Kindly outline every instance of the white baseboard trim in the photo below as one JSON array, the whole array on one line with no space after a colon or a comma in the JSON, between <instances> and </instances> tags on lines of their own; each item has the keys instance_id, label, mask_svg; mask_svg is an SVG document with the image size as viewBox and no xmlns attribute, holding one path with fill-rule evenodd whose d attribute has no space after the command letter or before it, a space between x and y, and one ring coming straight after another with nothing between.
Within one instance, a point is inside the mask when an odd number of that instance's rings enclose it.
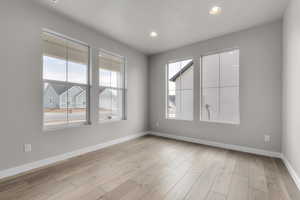
<instances>
[{"instance_id":1,"label":"white baseboard trim","mask_svg":"<svg viewBox=\"0 0 300 200\"><path fill-rule=\"evenodd\" d=\"M278 158L282 159L282 160L295 183L298 189L300 190L300 177L296 172L289 161L288 160L282 153L269 151L258 149L240 146L238 145L234 145L215 142L200 139L188 137L169 134L156 132L151 132L150 130L149 134L151 135L168 138L178 140L189 142L206 145L216 147L244 152L254 154Z\"/></svg>"},{"instance_id":2,"label":"white baseboard trim","mask_svg":"<svg viewBox=\"0 0 300 200\"><path fill-rule=\"evenodd\" d=\"M282 154L281 158L285 165L288 171L295 183L299 190L300 190L300 177L296 172L289 161L285 156L286 155Z\"/></svg>"},{"instance_id":3,"label":"white baseboard trim","mask_svg":"<svg viewBox=\"0 0 300 200\"><path fill-rule=\"evenodd\" d=\"M65 160L84 154L98 150L117 144L127 141L135 139L139 137L141 137L148 134L148 132L143 132L139 133L127 136L113 140L107 142L92 146L84 148L70 152L55 156L51 157L41 160L26 164L20 166L7 169L0 171L0 180L6 178L13 176L30 171L36 169L47 166L48 165L53 164L57 162Z\"/></svg>"},{"instance_id":4,"label":"white baseboard trim","mask_svg":"<svg viewBox=\"0 0 300 200\"><path fill-rule=\"evenodd\" d=\"M147 132L143 132L127 136L110 141L96 145L84 148L63 154L56 156L51 157L41 160L26 164L16 167L0 171L0 180L6 178L27 172L36 169L48 166L49 165L75 157L81 155L108 147L117 144L131 140L144 136L148 134L172 139L184 141L206 145L211 146L227 149L239 151L243 152L272 157L280 158L282 159L290 174L298 188L300 191L300 178L290 163L284 155L278 152L274 152L258 149L246 147L235 145L221 143L205 140L194 138L175 135L163 133L149 131Z\"/></svg>"},{"instance_id":5,"label":"white baseboard trim","mask_svg":"<svg viewBox=\"0 0 300 200\"><path fill-rule=\"evenodd\" d=\"M196 138L181 136L169 134L164 133L154 132L149 131L149 134L152 135L168 138L178 140L184 141L211 146L220 148L233 150L243 152L259 155L261 155L271 157L281 158L281 153L279 152L266 151L266 150L259 149L247 147L236 145L222 143L205 140L200 139Z\"/></svg>"}]
</instances>

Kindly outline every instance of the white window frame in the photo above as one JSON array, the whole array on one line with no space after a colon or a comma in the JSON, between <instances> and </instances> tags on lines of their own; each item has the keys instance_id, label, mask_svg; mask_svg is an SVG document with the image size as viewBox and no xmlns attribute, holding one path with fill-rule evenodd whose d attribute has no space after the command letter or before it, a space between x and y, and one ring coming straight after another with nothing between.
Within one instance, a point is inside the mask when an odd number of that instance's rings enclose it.
<instances>
[{"instance_id":1,"label":"white window frame","mask_svg":"<svg viewBox=\"0 0 300 200\"><path fill-rule=\"evenodd\" d=\"M105 123L117 122L127 120L127 91L128 93L127 86L127 61L126 57L112 52L104 49L98 49L97 56L97 63L98 61L97 70L98 81L97 86L97 100L98 98L97 109L98 123L102 124ZM123 75L122 81L123 88L118 87L100 86L100 71L99 60L99 56L101 52L109 55L121 58L123 61L123 72L122 77ZM99 109L100 97L99 99L101 89L100 87L107 89L109 89L118 90L123 92L122 99L122 117L117 119L107 120L100 120Z\"/></svg>"},{"instance_id":2,"label":"white window frame","mask_svg":"<svg viewBox=\"0 0 300 200\"><path fill-rule=\"evenodd\" d=\"M87 82L86 84L76 83L66 81L62 81L45 79L43 78L44 72L43 52L42 55L42 88L44 88L44 83L50 83L57 84L69 87L74 86L81 86L86 88L86 120L83 122L69 122L67 117L67 122L67 123L59 125L45 125L44 121L45 117L44 107L44 103L43 104L43 130L46 131L57 130L72 127L79 127L89 125L91 125L90 110L90 100L91 78L90 80L91 74L90 64L91 62L91 50L90 46L86 43L83 42L55 32L47 29L43 29L41 34L49 34L55 37L70 41L71 42L79 44L84 46L88 48L88 53L87 74ZM68 66L66 69L66 75L68 72ZM43 97L44 95L44 89L43 90ZM67 112L67 116L68 116L68 110Z\"/></svg>"},{"instance_id":3,"label":"white window frame","mask_svg":"<svg viewBox=\"0 0 300 200\"><path fill-rule=\"evenodd\" d=\"M239 120L238 122L213 120L206 120L202 119L203 105L203 65L203 57L212 55L219 54L232 51L238 50L239 52L239 70L240 68L241 52L239 47L233 47L235 48L230 48L219 50L213 51L206 54L202 54L200 57L200 104L199 106L200 110L199 115L200 113L199 120L202 122L216 123L219 124L240 125L240 103L240 96L239 94L238 102L238 110ZM239 72L239 84L238 89L239 87L239 92L240 94L240 69ZM220 79L220 75L219 78ZM220 80L218 81L220 82Z\"/></svg>"},{"instance_id":4,"label":"white window frame","mask_svg":"<svg viewBox=\"0 0 300 200\"><path fill-rule=\"evenodd\" d=\"M183 61L187 60L191 60L194 62L193 67L193 87L192 91L193 97L193 102L194 102L194 97L195 93L194 81L194 75L195 69L194 71L195 63L194 58L192 57L189 57L185 58L177 59L173 60L169 60L167 64L165 66L165 96L165 104L164 108L165 112L164 117L165 115L165 119L169 120L173 120L184 121L191 122L195 120L194 115L194 110L192 114L192 118L191 120L187 119L182 119L178 118L174 117L176 118L169 117L168 108L168 103L169 85L169 65L170 63L174 63ZM193 107L194 107L194 103L193 103Z\"/></svg>"}]
</instances>

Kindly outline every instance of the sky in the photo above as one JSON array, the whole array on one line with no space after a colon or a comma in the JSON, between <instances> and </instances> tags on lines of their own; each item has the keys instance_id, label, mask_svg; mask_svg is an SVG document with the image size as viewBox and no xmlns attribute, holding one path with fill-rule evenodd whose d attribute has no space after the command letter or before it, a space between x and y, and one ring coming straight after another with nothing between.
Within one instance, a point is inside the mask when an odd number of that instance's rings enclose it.
<instances>
[{"instance_id":1,"label":"sky","mask_svg":"<svg viewBox=\"0 0 300 200\"><path fill-rule=\"evenodd\" d=\"M186 65L193 60L191 59L187 60L185 60L177 62L169 63L168 66L168 78L169 80L177 73ZM175 95L176 86L175 82L171 81L170 80L168 85L169 87L169 94L171 95ZM178 87L177 89L179 89Z\"/></svg>"},{"instance_id":2,"label":"sky","mask_svg":"<svg viewBox=\"0 0 300 200\"><path fill-rule=\"evenodd\" d=\"M67 70L68 72L68 81L71 82L85 84L87 83L87 65L71 62L69 61L68 63L64 60L46 56L43 57L44 66L43 77L44 79L62 81L67 81ZM68 71L67 68L67 63L68 65Z\"/></svg>"}]
</instances>

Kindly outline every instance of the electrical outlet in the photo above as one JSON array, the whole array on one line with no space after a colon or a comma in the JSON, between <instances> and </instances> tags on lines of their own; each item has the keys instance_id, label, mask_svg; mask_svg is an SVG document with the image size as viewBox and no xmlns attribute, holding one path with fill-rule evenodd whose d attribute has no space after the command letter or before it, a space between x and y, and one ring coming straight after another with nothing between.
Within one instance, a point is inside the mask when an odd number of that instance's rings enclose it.
<instances>
[{"instance_id":1,"label":"electrical outlet","mask_svg":"<svg viewBox=\"0 0 300 200\"><path fill-rule=\"evenodd\" d=\"M159 122L157 121L156 123L156 127L159 127Z\"/></svg>"},{"instance_id":2,"label":"electrical outlet","mask_svg":"<svg viewBox=\"0 0 300 200\"><path fill-rule=\"evenodd\" d=\"M271 136L269 135L264 135L264 139L265 143L269 143L271 140Z\"/></svg>"},{"instance_id":3,"label":"electrical outlet","mask_svg":"<svg viewBox=\"0 0 300 200\"><path fill-rule=\"evenodd\" d=\"M25 153L30 152L32 151L32 147L31 144L24 144L24 152L27 152Z\"/></svg>"}]
</instances>

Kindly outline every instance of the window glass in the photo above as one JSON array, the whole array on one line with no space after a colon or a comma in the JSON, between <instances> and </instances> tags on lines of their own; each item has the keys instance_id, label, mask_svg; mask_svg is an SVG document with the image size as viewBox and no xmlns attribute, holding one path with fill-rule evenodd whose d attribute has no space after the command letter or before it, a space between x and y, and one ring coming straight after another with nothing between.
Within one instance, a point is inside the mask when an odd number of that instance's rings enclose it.
<instances>
[{"instance_id":1,"label":"window glass","mask_svg":"<svg viewBox=\"0 0 300 200\"><path fill-rule=\"evenodd\" d=\"M68 105L69 103L68 110L68 118L69 122L82 122L86 121L86 116L87 100L87 96L86 87L78 86L72 86L72 87L68 89Z\"/></svg>"},{"instance_id":2,"label":"window glass","mask_svg":"<svg viewBox=\"0 0 300 200\"><path fill-rule=\"evenodd\" d=\"M47 126L60 125L65 124L68 122L67 113L67 98L60 94L67 93L68 89L68 87L64 85L57 84L46 82L44 82L44 101L43 105L44 109L44 125Z\"/></svg>"},{"instance_id":3,"label":"window glass","mask_svg":"<svg viewBox=\"0 0 300 200\"><path fill-rule=\"evenodd\" d=\"M54 80L61 81L65 81L67 80L66 71L67 67L67 63L66 60L58 59L59 58L50 57L45 55L44 57L43 55L43 78L47 80Z\"/></svg>"},{"instance_id":4,"label":"window glass","mask_svg":"<svg viewBox=\"0 0 300 200\"><path fill-rule=\"evenodd\" d=\"M167 100L166 104L167 106L166 110L167 114L166 118L174 119L189 120L193 120L193 68L194 62L190 59L176 62L172 62L167 65L167 90L168 88L167 96Z\"/></svg>"},{"instance_id":5,"label":"window glass","mask_svg":"<svg viewBox=\"0 0 300 200\"><path fill-rule=\"evenodd\" d=\"M125 106L124 108L126 91L125 84L125 65L124 58L119 56L104 52L100 51L98 56L99 70L99 121L121 120L125 118Z\"/></svg>"},{"instance_id":6,"label":"window glass","mask_svg":"<svg viewBox=\"0 0 300 200\"><path fill-rule=\"evenodd\" d=\"M234 50L206 56L202 57L202 66L201 73L202 77L201 94L201 120L223 122L236 123L240 123L239 114L239 50Z\"/></svg>"},{"instance_id":7,"label":"window glass","mask_svg":"<svg viewBox=\"0 0 300 200\"><path fill-rule=\"evenodd\" d=\"M48 32L44 32L42 35L43 41L43 60L44 102L43 104L44 108L44 127L48 128L49 127L73 124L74 123L86 123L88 120L87 112L88 108L88 99L89 89L88 85L89 51L89 47L69 40Z\"/></svg>"},{"instance_id":8,"label":"window glass","mask_svg":"<svg viewBox=\"0 0 300 200\"><path fill-rule=\"evenodd\" d=\"M87 84L88 65L89 48L85 46L77 44L72 42L68 42L67 56L68 60L68 64L67 68L68 70L68 74L67 76L68 82Z\"/></svg>"},{"instance_id":9,"label":"window glass","mask_svg":"<svg viewBox=\"0 0 300 200\"><path fill-rule=\"evenodd\" d=\"M68 65L68 81L71 82L76 83L87 84L87 68L86 64L77 63L71 62L69 62Z\"/></svg>"},{"instance_id":10,"label":"window glass","mask_svg":"<svg viewBox=\"0 0 300 200\"><path fill-rule=\"evenodd\" d=\"M218 54L216 55L211 55L203 57L202 66L202 84L203 88L218 87L219 85L219 66L220 68L219 61L219 56Z\"/></svg>"}]
</instances>

